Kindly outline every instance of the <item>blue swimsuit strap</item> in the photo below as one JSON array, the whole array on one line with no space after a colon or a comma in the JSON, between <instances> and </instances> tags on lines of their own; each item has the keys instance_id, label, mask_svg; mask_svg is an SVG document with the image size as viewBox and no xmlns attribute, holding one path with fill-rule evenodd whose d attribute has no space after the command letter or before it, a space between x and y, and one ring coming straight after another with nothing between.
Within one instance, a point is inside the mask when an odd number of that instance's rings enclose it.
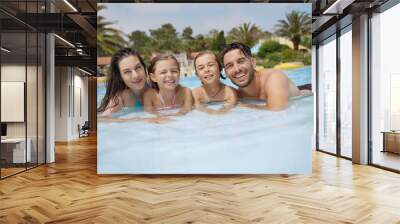
<instances>
[{"instance_id":1,"label":"blue swimsuit strap","mask_svg":"<svg viewBox=\"0 0 400 224\"><path fill-rule=\"evenodd\" d=\"M136 98L135 107L139 107L143 106L142 102L137 99Z\"/></svg>"},{"instance_id":2,"label":"blue swimsuit strap","mask_svg":"<svg viewBox=\"0 0 400 224\"><path fill-rule=\"evenodd\" d=\"M137 98L135 94L132 93L132 99L136 100L135 101L135 103L134 107L139 107L143 106L143 103Z\"/></svg>"}]
</instances>

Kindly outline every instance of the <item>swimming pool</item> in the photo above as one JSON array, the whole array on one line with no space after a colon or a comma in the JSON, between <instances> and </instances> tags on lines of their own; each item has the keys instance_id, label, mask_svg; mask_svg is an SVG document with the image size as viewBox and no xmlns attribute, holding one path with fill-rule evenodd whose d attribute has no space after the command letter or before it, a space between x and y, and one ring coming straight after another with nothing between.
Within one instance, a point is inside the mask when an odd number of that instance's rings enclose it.
<instances>
[{"instance_id":1,"label":"swimming pool","mask_svg":"<svg viewBox=\"0 0 400 224\"><path fill-rule=\"evenodd\" d=\"M311 172L311 145L313 126L313 96L305 96L292 99L287 109L279 112L263 111L239 107L235 107L230 113L222 115L210 115L194 110L185 116L173 117L174 121L163 124L157 124L142 122L118 123L98 123L98 164L97 169L99 174L249 174L286 173L290 174ZM121 117L142 116L153 116L141 111L133 113L120 114ZM182 84L186 86L194 86L196 81L191 77L183 80ZM217 108L220 105L212 105Z\"/></svg>"}]
</instances>

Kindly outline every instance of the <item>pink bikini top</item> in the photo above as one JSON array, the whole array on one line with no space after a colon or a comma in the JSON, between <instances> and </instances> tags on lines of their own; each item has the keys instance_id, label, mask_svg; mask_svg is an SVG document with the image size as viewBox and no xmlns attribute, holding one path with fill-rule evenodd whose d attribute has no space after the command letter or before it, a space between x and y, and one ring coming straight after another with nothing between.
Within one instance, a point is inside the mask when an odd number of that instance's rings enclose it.
<instances>
[{"instance_id":1,"label":"pink bikini top","mask_svg":"<svg viewBox=\"0 0 400 224\"><path fill-rule=\"evenodd\" d=\"M160 100L163 105L163 107L159 108L157 108L157 111L165 110L169 110L178 108L180 106L178 105L177 105L175 101L176 101L176 95L173 96L172 105L166 106L165 102L163 98L160 93L157 93L159 98L160 98Z\"/></svg>"}]
</instances>

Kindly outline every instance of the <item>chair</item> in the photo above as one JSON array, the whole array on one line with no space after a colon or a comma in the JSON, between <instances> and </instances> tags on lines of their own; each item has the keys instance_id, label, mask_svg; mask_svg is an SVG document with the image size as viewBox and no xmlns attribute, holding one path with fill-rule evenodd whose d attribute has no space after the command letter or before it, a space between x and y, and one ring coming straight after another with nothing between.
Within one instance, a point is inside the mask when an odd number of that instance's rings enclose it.
<instances>
[{"instance_id":1,"label":"chair","mask_svg":"<svg viewBox=\"0 0 400 224\"><path fill-rule=\"evenodd\" d=\"M89 121L85 121L84 125L80 126L78 123L78 128L79 138L83 137L87 137L89 134L90 125Z\"/></svg>"}]
</instances>

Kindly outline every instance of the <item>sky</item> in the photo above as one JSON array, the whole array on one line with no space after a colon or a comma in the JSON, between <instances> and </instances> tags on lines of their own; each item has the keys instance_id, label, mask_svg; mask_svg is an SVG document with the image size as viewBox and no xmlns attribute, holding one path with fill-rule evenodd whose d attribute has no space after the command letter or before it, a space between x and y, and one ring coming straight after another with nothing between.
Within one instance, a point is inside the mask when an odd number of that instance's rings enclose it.
<instances>
[{"instance_id":1,"label":"sky","mask_svg":"<svg viewBox=\"0 0 400 224\"><path fill-rule=\"evenodd\" d=\"M136 30L146 31L148 33L149 29L158 29L162 24L169 23L173 24L179 34L181 34L183 29L188 26L192 27L194 36L198 34L207 34L211 29L224 30L225 34L232 28L248 22L256 24L264 31L274 32L274 27L280 19L285 19L285 14L294 10L305 12L311 14L311 3L195 3L126 3L104 3L108 9L100 11L99 15L104 16L107 21L115 22L114 27L119 29L126 34Z\"/></svg>"}]
</instances>

